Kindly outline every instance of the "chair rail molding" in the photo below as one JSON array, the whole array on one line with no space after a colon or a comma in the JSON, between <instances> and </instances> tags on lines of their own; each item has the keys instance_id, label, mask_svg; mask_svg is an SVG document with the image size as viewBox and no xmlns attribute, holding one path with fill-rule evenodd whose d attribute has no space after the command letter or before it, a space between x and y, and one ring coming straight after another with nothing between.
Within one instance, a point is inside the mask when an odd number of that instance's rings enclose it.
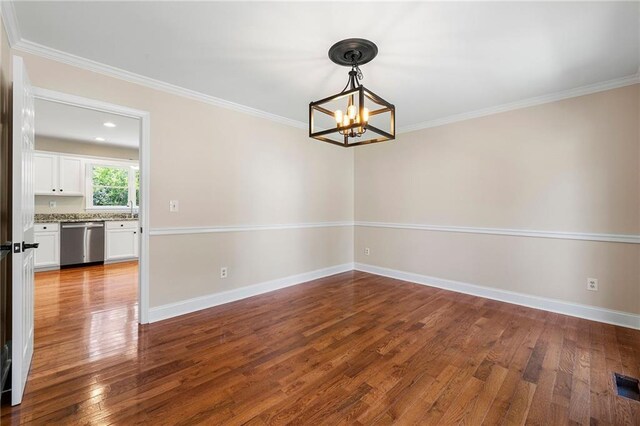
<instances>
[{"instance_id":1,"label":"chair rail molding","mask_svg":"<svg viewBox=\"0 0 640 426\"><path fill-rule=\"evenodd\" d=\"M150 235L154 236L163 235L178 235L191 234L214 233L240 232L255 231L278 230L294 229L317 228L340 227L351 227L355 223L351 221L339 221L335 222L320 222L300 223L266 224L246 224L219 226L195 227L170 227L150 228Z\"/></svg>"},{"instance_id":2,"label":"chair rail molding","mask_svg":"<svg viewBox=\"0 0 640 426\"><path fill-rule=\"evenodd\" d=\"M429 231L497 235L522 237L545 238L607 242L635 244L640 244L640 235L634 234L617 234L595 233L570 232L539 230L531 230L500 228L472 227L460 226L451 226L424 224L399 223L381 222L355 221L355 226L361 227L382 228L405 229Z\"/></svg>"}]
</instances>

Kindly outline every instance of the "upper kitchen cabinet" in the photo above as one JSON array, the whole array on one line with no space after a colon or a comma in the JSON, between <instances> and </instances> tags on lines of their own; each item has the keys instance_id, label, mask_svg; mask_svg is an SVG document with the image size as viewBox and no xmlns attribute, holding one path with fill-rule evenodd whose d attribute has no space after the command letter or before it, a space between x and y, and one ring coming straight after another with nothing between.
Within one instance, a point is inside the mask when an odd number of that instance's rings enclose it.
<instances>
[{"instance_id":1,"label":"upper kitchen cabinet","mask_svg":"<svg viewBox=\"0 0 640 426\"><path fill-rule=\"evenodd\" d=\"M83 195L84 191L83 178L83 162L81 158L63 156L59 156L59 179L60 195Z\"/></svg>"},{"instance_id":2,"label":"upper kitchen cabinet","mask_svg":"<svg viewBox=\"0 0 640 426\"><path fill-rule=\"evenodd\" d=\"M35 186L34 190L36 195L47 195L56 194L59 188L57 183L58 177L58 155L39 153L34 153L35 182Z\"/></svg>"},{"instance_id":3,"label":"upper kitchen cabinet","mask_svg":"<svg viewBox=\"0 0 640 426\"><path fill-rule=\"evenodd\" d=\"M83 163L82 158L57 154L40 152L34 153L35 176L35 195L42 195L82 196L84 191L83 178Z\"/></svg>"}]
</instances>

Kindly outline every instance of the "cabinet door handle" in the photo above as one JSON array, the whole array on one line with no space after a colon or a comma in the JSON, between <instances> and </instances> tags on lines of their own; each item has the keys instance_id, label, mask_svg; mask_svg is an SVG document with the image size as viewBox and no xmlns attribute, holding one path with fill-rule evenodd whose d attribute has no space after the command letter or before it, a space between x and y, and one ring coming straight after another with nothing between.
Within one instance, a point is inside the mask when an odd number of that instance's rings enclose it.
<instances>
[{"instance_id":1,"label":"cabinet door handle","mask_svg":"<svg viewBox=\"0 0 640 426\"><path fill-rule=\"evenodd\" d=\"M63 189L60 189L60 192L63 192Z\"/></svg>"},{"instance_id":2,"label":"cabinet door handle","mask_svg":"<svg viewBox=\"0 0 640 426\"><path fill-rule=\"evenodd\" d=\"M53 192L57 191L55 190L57 189L52 189Z\"/></svg>"}]
</instances>

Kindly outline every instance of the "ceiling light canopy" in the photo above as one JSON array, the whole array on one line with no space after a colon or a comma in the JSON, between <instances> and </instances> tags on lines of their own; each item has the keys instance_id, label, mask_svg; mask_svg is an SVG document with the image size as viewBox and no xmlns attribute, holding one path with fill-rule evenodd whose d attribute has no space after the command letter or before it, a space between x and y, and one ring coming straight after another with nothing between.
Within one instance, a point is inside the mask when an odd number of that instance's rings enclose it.
<instances>
[{"instance_id":1,"label":"ceiling light canopy","mask_svg":"<svg viewBox=\"0 0 640 426\"><path fill-rule=\"evenodd\" d=\"M105 127L112 128L116 127L116 124L112 122L104 122L103 124Z\"/></svg>"},{"instance_id":2,"label":"ceiling light canopy","mask_svg":"<svg viewBox=\"0 0 640 426\"><path fill-rule=\"evenodd\" d=\"M105 141L105 138L101 137L96 137L95 140L101 142Z\"/></svg>"},{"instance_id":3,"label":"ceiling light canopy","mask_svg":"<svg viewBox=\"0 0 640 426\"><path fill-rule=\"evenodd\" d=\"M386 141L395 139L395 106L374 93L362 85L363 75L359 67L373 60L379 51L377 47L372 41L356 38L339 41L329 49L329 57L335 64L351 67L347 83L343 90L339 93L309 104L309 137L345 147Z\"/></svg>"}]
</instances>

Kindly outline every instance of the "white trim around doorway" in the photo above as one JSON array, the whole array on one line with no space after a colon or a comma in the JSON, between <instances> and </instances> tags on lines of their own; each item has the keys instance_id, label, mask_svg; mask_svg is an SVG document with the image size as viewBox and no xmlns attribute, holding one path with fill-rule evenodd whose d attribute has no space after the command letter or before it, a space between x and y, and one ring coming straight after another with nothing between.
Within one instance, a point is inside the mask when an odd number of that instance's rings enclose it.
<instances>
[{"instance_id":1,"label":"white trim around doorway","mask_svg":"<svg viewBox=\"0 0 640 426\"><path fill-rule=\"evenodd\" d=\"M139 148L140 158L141 199L139 209L139 220L141 236L139 262L139 289L138 293L139 323L144 324L149 323L149 205L150 183L150 116L149 112L82 97L41 88L34 87L34 98L49 101L135 118L140 120L140 144Z\"/></svg>"}]
</instances>

